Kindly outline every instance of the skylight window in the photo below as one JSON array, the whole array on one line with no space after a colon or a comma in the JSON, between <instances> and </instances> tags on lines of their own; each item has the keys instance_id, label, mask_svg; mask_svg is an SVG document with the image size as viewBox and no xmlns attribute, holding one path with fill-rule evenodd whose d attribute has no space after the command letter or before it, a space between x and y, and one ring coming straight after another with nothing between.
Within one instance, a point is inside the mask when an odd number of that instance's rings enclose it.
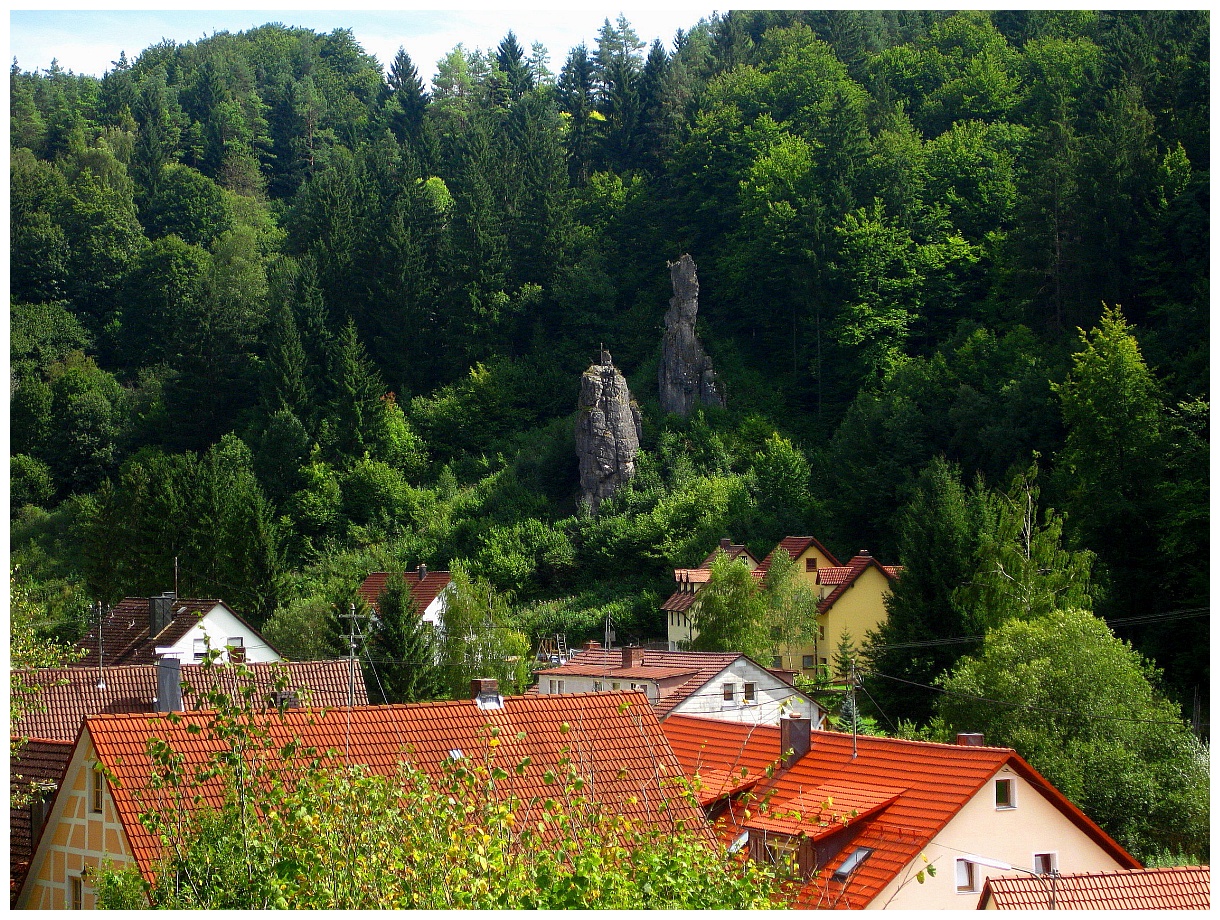
<instances>
[{"instance_id":1,"label":"skylight window","mask_svg":"<svg viewBox=\"0 0 1220 920\"><path fill-rule=\"evenodd\" d=\"M845 882L851 875L868 857L873 852L873 848L863 847L857 847L833 873L832 878L837 881Z\"/></svg>"}]
</instances>

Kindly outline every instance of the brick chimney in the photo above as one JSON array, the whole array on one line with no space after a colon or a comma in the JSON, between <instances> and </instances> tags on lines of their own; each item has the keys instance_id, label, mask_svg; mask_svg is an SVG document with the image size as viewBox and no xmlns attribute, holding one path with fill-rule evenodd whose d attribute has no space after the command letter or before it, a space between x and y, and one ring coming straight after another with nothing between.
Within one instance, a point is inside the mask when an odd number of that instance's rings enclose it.
<instances>
[{"instance_id":1,"label":"brick chimney","mask_svg":"<svg viewBox=\"0 0 1220 920\"><path fill-rule=\"evenodd\" d=\"M420 564L417 568L416 573L417 571L418 580L422 582L426 578L428 571L426 564Z\"/></svg>"},{"instance_id":2,"label":"brick chimney","mask_svg":"<svg viewBox=\"0 0 1220 920\"><path fill-rule=\"evenodd\" d=\"M732 545L731 538L727 537L722 537L719 542L720 549L724 550L727 554L729 552Z\"/></svg>"},{"instance_id":3,"label":"brick chimney","mask_svg":"<svg viewBox=\"0 0 1220 920\"><path fill-rule=\"evenodd\" d=\"M582 646L582 650L586 651L599 650L602 648L600 642L593 640L587 640Z\"/></svg>"},{"instance_id":4,"label":"brick chimney","mask_svg":"<svg viewBox=\"0 0 1220 920\"><path fill-rule=\"evenodd\" d=\"M173 618L173 605L175 598L172 593L168 593L149 598L149 631L150 638L154 638L158 635L169 625Z\"/></svg>"},{"instance_id":5,"label":"brick chimney","mask_svg":"<svg viewBox=\"0 0 1220 920\"><path fill-rule=\"evenodd\" d=\"M644 649L639 647L624 647L622 650L622 666L624 669L643 666Z\"/></svg>"},{"instance_id":6,"label":"brick chimney","mask_svg":"<svg viewBox=\"0 0 1220 920\"><path fill-rule=\"evenodd\" d=\"M985 737L983 733L958 733L956 737L956 744L962 746L985 746Z\"/></svg>"},{"instance_id":7,"label":"brick chimney","mask_svg":"<svg viewBox=\"0 0 1220 920\"><path fill-rule=\"evenodd\" d=\"M812 723L810 719L793 714L780 719L781 734L780 739L780 756L783 768L789 768L798 761L811 749L811 733Z\"/></svg>"},{"instance_id":8,"label":"brick chimney","mask_svg":"<svg viewBox=\"0 0 1220 920\"><path fill-rule=\"evenodd\" d=\"M503 697L499 694L497 678L476 678L471 681L471 689L473 698L478 708L488 710L497 710L503 708Z\"/></svg>"},{"instance_id":9,"label":"brick chimney","mask_svg":"<svg viewBox=\"0 0 1220 920\"><path fill-rule=\"evenodd\" d=\"M178 712L183 711L181 683L181 673L180 662L177 658L169 656L158 657L157 668L157 695L156 712Z\"/></svg>"}]
</instances>

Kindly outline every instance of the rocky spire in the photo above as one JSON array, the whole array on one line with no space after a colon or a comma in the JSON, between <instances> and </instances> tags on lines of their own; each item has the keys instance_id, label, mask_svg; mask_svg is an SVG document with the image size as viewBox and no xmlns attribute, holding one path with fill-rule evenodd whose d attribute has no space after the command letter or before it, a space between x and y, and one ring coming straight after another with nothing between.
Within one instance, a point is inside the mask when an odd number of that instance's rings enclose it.
<instances>
[{"instance_id":1,"label":"rocky spire","mask_svg":"<svg viewBox=\"0 0 1220 920\"><path fill-rule=\"evenodd\" d=\"M603 500L611 496L619 486L635 475L635 460L640 440L640 416L638 407L631 397L624 377L614 366L609 352L602 346L597 361L582 374L576 433L576 447L580 469L581 501L595 512Z\"/></svg>"},{"instance_id":2,"label":"rocky spire","mask_svg":"<svg viewBox=\"0 0 1220 920\"><path fill-rule=\"evenodd\" d=\"M695 334L694 328L698 307L699 284L694 261L689 254L685 254L676 262L668 263L674 293L666 316L661 359L658 371L661 411L686 417L697 405L724 407L724 399L717 385L712 363Z\"/></svg>"}]
</instances>

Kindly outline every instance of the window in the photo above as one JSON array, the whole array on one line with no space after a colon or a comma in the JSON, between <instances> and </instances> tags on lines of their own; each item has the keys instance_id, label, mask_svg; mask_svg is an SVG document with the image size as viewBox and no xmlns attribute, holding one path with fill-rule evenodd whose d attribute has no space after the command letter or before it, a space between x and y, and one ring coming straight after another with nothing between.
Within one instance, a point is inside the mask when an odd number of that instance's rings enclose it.
<instances>
[{"instance_id":1,"label":"window","mask_svg":"<svg viewBox=\"0 0 1220 920\"><path fill-rule=\"evenodd\" d=\"M1052 852L1050 853L1034 853L1033 866L1036 873L1040 875L1051 875L1057 871L1057 853Z\"/></svg>"},{"instance_id":2,"label":"window","mask_svg":"<svg viewBox=\"0 0 1220 920\"><path fill-rule=\"evenodd\" d=\"M774 867L781 876L791 877L797 874L799 870L798 859L798 842L790 838L768 836L765 843L766 860Z\"/></svg>"},{"instance_id":3,"label":"window","mask_svg":"<svg viewBox=\"0 0 1220 920\"><path fill-rule=\"evenodd\" d=\"M602 690L602 682L599 680L595 680L593 683L593 688L594 692Z\"/></svg>"},{"instance_id":4,"label":"window","mask_svg":"<svg viewBox=\"0 0 1220 920\"><path fill-rule=\"evenodd\" d=\"M832 876L836 881L845 882L850 876L871 854L873 850L867 847L857 847L852 852L834 872Z\"/></svg>"},{"instance_id":5,"label":"window","mask_svg":"<svg viewBox=\"0 0 1220 920\"><path fill-rule=\"evenodd\" d=\"M810 557L805 560L806 566L806 572L816 572L818 568L818 565L816 557Z\"/></svg>"},{"instance_id":6,"label":"window","mask_svg":"<svg viewBox=\"0 0 1220 920\"><path fill-rule=\"evenodd\" d=\"M782 660L782 656L773 656L772 667L776 669L782 669L783 665Z\"/></svg>"},{"instance_id":7,"label":"window","mask_svg":"<svg viewBox=\"0 0 1220 920\"><path fill-rule=\"evenodd\" d=\"M193 645L194 661L202 661L207 651L207 638L198 638L193 641Z\"/></svg>"},{"instance_id":8,"label":"window","mask_svg":"<svg viewBox=\"0 0 1220 920\"><path fill-rule=\"evenodd\" d=\"M621 682L615 681L611 685L611 690L620 690L621 686Z\"/></svg>"},{"instance_id":9,"label":"window","mask_svg":"<svg viewBox=\"0 0 1220 920\"><path fill-rule=\"evenodd\" d=\"M976 868L975 864L967 860L961 859L956 860L956 886L958 892L972 892L976 891Z\"/></svg>"},{"instance_id":10,"label":"window","mask_svg":"<svg viewBox=\"0 0 1220 920\"><path fill-rule=\"evenodd\" d=\"M756 699L756 684L747 682L743 686L743 699L745 703L753 703Z\"/></svg>"},{"instance_id":11,"label":"window","mask_svg":"<svg viewBox=\"0 0 1220 920\"><path fill-rule=\"evenodd\" d=\"M731 702L735 700L736 686L734 683L727 683L723 685L723 697L724 701Z\"/></svg>"},{"instance_id":12,"label":"window","mask_svg":"<svg viewBox=\"0 0 1220 920\"><path fill-rule=\"evenodd\" d=\"M817 626L817 638L819 642L825 641L825 628L824 624L819 623Z\"/></svg>"},{"instance_id":13,"label":"window","mask_svg":"<svg viewBox=\"0 0 1220 920\"><path fill-rule=\"evenodd\" d=\"M995 803L997 809L1008 809L1016 807L1013 783L1013 779L1001 779L995 781Z\"/></svg>"},{"instance_id":14,"label":"window","mask_svg":"<svg viewBox=\"0 0 1220 920\"><path fill-rule=\"evenodd\" d=\"M105 778L104 774L95 769L90 769L90 804L92 813L99 814L103 812L103 797Z\"/></svg>"},{"instance_id":15,"label":"window","mask_svg":"<svg viewBox=\"0 0 1220 920\"><path fill-rule=\"evenodd\" d=\"M814 667L814 655L802 655L802 668L811 669Z\"/></svg>"},{"instance_id":16,"label":"window","mask_svg":"<svg viewBox=\"0 0 1220 920\"><path fill-rule=\"evenodd\" d=\"M80 876L71 876L70 882L71 910L83 910L83 878Z\"/></svg>"},{"instance_id":17,"label":"window","mask_svg":"<svg viewBox=\"0 0 1220 920\"><path fill-rule=\"evenodd\" d=\"M228 651L228 659L232 662L243 662L246 660L245 656L244 637L239 636L237 637L229 637L226 643Z\"/></svg>"}]
</instances>

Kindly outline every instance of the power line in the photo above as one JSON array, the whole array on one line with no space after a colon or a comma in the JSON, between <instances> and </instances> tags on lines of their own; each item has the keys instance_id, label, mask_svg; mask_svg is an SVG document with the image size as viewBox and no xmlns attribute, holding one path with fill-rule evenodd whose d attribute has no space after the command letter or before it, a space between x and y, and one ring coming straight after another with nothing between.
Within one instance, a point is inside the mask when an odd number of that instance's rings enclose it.
<instances>
[{"instance_id":1,"label":"power line","mask_svg":"<svg viewBox=\"0 0 1220 920\"><path fill-rule=\"evenodd\" d=\"M973 694L963 693L900 678L874 671L867 671L865 675L878 677L954 697L1033 712L1068 716L1074 718L1083 718L1098 721L1107 721L1163 725L1178 724L1177 722L1163 719L1146 719L1101 715L993 699Z\"/></svg>"}]
</instances>

